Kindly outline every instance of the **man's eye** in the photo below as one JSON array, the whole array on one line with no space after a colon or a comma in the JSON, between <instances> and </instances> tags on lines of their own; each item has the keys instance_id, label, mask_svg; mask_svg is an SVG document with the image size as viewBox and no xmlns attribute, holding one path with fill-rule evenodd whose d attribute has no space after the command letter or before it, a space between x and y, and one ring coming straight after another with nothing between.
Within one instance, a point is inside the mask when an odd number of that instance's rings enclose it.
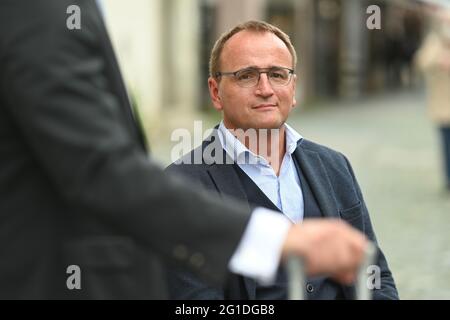
<instances>
[{"instance_id":1,"label":"man's eye","mask_svg":"<svg viewBox=\"0 0 450 320\"><path fill-rule=\"evenodd\" d=\"M285 79L287 78L287 74L285 72L281 71L273 71L270 73L270 77L274 79Z\"/></svg>"},{"instance_id":2,"label":"man's eye","mask_svg":"<svg viewBox=\"0 0 450 320\"><path fill-rule=\"evenodd\" d=\"M247 71L245 72L239 73L237 76L237 78L240 82L241 80L243 81L255 79L257 77L255 72Z\"/></svg>"}]
</instances>

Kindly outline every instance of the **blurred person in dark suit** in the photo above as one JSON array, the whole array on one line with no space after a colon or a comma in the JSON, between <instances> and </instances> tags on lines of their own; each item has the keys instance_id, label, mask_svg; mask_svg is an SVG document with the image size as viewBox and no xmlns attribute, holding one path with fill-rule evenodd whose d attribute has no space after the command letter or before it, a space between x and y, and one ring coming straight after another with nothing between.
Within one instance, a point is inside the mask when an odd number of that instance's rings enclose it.
<instances>
[{"instance_id":1,"label":"blurred person in dark suit","mask_svg":"<svg viewBox=\"0 0 450 320\"><path fill-rule=\"evenodd\" d=\"M211 98L215 109L223 113L223 120L202 145L168 167L167 171L183 174L192 181L223 196L232 196L247 203L250 208L261 206L279 212L295 224L307 223L311 219L334 218L345 220L376 243L376 238L361 191L349 162L342 154L303 138L303 137L285 122L296 103L295 96L296 78L295 71L297 55L288 35L276 27L261 21L249 21L234 28L220 37L211 52L209 86ZM231 273L224 287L213 287L185 271L174 271L169 274L170 291L174 299L286 299L288 282L285 270L280 267L276 282L270 286L259 285L255 280ZM344 286L325 276L309 278L305 290L309 299L354 299L354 286ZM399 299L394 281L383 253L380 249L376 263L380 271L380 288L374 289L374 299ZM194 163L196 153L203 155L201 163ZM208 150L215 150L213 156Z\"/></svg>"},{"instance_id":2,"label":"blurred person in dark suit","mask_svg":"<svg viewBox=\"0 0 450 320\"><path fill-rule=\"evenodd\" d=\"M431 119L435 122L439 129L442 141L442 149L446 189L450 192L450 9L446 10L438 6L428 8L428 12L432 22L431 28L415 58L417 66L424 72L426 80L428 105L428 109Z\"/></svg>"},{"instance_id":3,"label":"blurred person in dark suit","mask_svg":"<svg viewBox=\"0 0 450 320\"><path fill-rule=\"evenodd\" d=\"M293 226L285 219L267 209L259 208L252 211L243 204L231 201L224 202L214 195L192 190L190 185L166 174L148 156L141 130L136 124L112 47L95 1L87 0L1 0L0 5L0 288L0 299L68 299L165 298L167 294L163 265L167 264L191 270L210 283L222 284L228 269L270 283L278 265L290 252L305 257L308 273L331 273L337 280L347 283L354 277L366 246L365 237L347 225L336 221L316 222L302 226ZM81 29L69 30L66 24L68 6L78 5L81 15ZM80 288L68 286L74 265L81 269ZM249 251L255 257L268 255L265 265L251 266ZM318 255L314 242L324 243ZM265 243L265 248L258 247L261 238ZM269 230L275 224L278 230Z\"/></svg>"}]
</instances>

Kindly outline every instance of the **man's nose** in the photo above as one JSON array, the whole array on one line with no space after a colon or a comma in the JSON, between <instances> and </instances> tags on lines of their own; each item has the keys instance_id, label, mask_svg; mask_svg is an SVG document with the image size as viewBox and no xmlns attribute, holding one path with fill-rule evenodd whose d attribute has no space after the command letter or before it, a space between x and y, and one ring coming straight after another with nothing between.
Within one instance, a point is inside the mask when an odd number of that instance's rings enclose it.
<instances>
[{"instance_id":1,"label":"man's nose","mask_svg":"<svg viewBox=\"0 0 450 320\"><path fill-rule=\"evenodd\" d=\"M272 86L269 81L268 74L266 73L261 73L260 78L258 84L256 88L257 89L256 92L257 95L260 95L265 97L273 95L274 92Z\"/></svg>"}]
</instances>

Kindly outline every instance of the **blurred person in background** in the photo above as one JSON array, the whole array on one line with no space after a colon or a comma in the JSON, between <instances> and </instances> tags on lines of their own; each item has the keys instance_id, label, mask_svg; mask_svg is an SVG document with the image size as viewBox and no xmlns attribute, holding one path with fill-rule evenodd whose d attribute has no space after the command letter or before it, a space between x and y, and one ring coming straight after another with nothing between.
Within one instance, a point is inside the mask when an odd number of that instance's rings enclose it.
<instances>
[{"instance_id":1,"label":"blurred person in background","mask_svg":"<svg viewBox=\"0 0 450 320\"><path fill-rule=\"evenodd\" d=\"M442 143L443 162L445 173L445 187L450 192L450 9L446 9L439 7L428 7L429 17L432 19L431 28L415 58L417 66L424 72L426 80L429 114L438 127L441 135Z\"/></svg>"},{"instance_id":2,"label":"blurred person in background","mask_svg":"<svg viewBox=\"0 0 450 320\"><path fill-rule=\"evenodd\" d=\"M279 212L295 224L309 223L310 219L337 218L346 221L376 243L376 238L362 194L350 164L344 155L305 139L285 122L296 103L295 90L297 77L294 72L296 65L297 55L288 35L276 27L262 21L250 21L234 28L218 40L211 53L209 86L211 99L216 110L223 113L223 120L201 146L170 166L167 171L178 173L187 177L192 181L223 196L230 196L246 202L251 207L261 206ZM273 286L263 286L251 279L231 273L224 287L213 287L186 271L174 271L169 277L169 287L172 299L287 299L287 284L286 271L280 268ZM309 278L306 290L308 299L352 299L354 295L354 286L341 286L327 276ZM375 264L380 268L381 286L373 291L374 299L398 299L398 294L384 254L380 250ZM203 156L201 163L194 162L196 153ZM215 151L214 157L208 153L209 149Z\"/></svg>"}]
</instances>

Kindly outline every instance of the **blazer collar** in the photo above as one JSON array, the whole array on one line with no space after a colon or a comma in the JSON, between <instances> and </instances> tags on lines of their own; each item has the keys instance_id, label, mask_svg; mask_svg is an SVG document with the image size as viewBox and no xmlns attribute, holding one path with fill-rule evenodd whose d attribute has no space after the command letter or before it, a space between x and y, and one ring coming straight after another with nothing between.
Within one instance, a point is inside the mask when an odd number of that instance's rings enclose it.
<instances>
[{"instance_id":1,"label":"blazer collar","mask_svg":"<svg viewBox=\"0 0 450 320\"><path fill-rule=\"evenodd\" d=\"M228 195L240 200L249 208L248 199L237 174L233 167L234 163L222 147L218 135L217 125L210 136L204 140L202 147L203 157L204 163L208 165L207 170L211 178L217 187L220 193Z\"/></svg>"}]
</instances>

